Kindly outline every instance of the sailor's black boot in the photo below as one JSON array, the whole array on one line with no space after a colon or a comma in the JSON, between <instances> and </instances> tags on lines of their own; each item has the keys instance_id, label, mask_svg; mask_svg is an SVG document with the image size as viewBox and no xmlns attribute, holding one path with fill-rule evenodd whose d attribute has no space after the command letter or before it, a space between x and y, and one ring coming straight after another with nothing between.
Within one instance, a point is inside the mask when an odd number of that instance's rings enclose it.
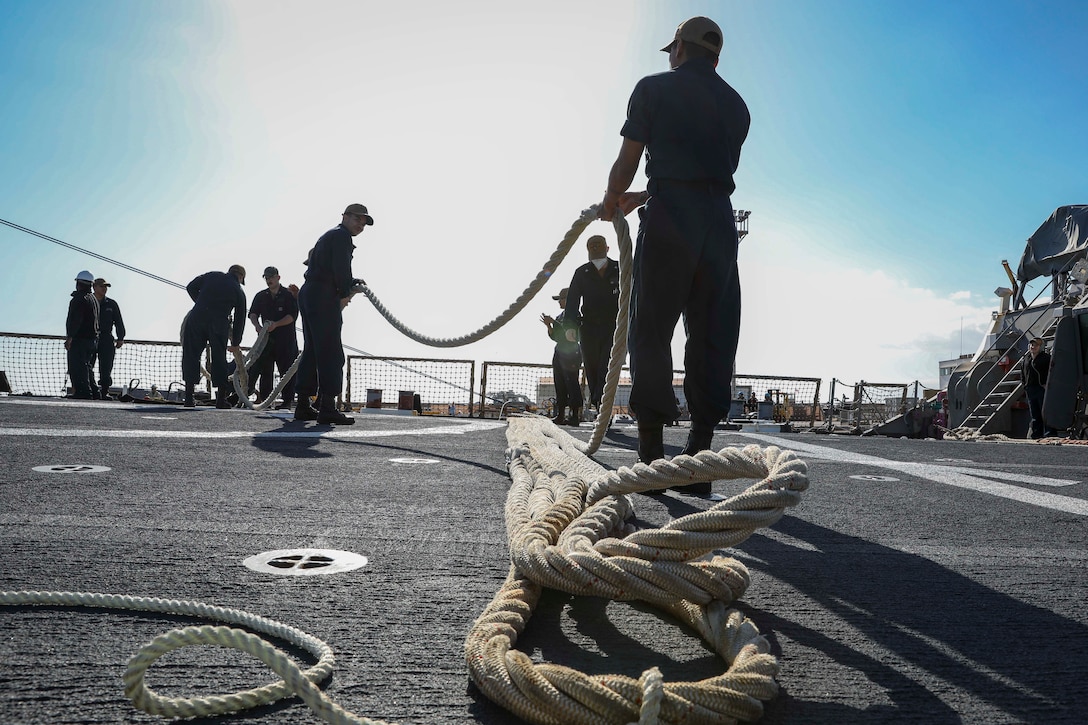
<instances>
[{"instance_id":1,"label":"sailor's black boot","mask_svg":"<svg viewBox=\"0 0 1088 725\"><path fill-rule=\"evenodd\" d=\"M318 398L318 409L316 417L316 421L320 424L350 425L355 423L355 418L345 415L336 409L335 396L321 394Z\"/></svg>"},{"instance_id":2,"label":"sailor's black boot","mask_svg":"<svg viewBox=\"0 0 1088 725\"><path fill-rule=\"evenodd\" d=\"M565 415L566 409L565 407L558 409L557 415L550 420L555 424L560 426L566 424L566 419Z\"/></svg>"},{"instance_id":3,"label":"sailor's black boot","mask_svg":"<svg viewBox=\"0 0 1088 725\"><path fill-rule=\"evenodd\" d=\"M638 449L639 461L644 463L649 464L656 460L664 458L663 439L663 427L659 424L658 426L638 427Z\"/></svg>"},{"instance_id":4,"label":"sailor's black boot","mask_svg":"<svg viewBox=\"0 0 1088 725\"><path fill-rule=\"evenodd\" d=\"M228 400L228 394L225 386L221 386L216 389L216 402L215 407L218 409L229 409L233 407L231 403Z\"/></svg>"},{"instance_id":5,"label":"sailor's black boot","mask_svg":"<svg viewBox=\"0 0 1088 725\"><path fill-rule=\"evenodd\" d=\"M648 465L656 460L664 458L663 437L662 425L638 427L638 454L640 462ZM664 488L644 491L646 495L660 496L665 494Z\"/></svg>"},{"instance_id":6,"label":"sailor's black boot","mask_svg":"<svg viewBox=\"0 0 1088 725\"><path fill-rule=\"evenodd\" d=\"M195 383L186 383L185 388L183 405L186 407L191 408L195 407L194 393L195 387Z\"/></svg>"},{"instance_id":7,"label":"sailor's black boot","mask_svg":"<svg viewBox=\"0 0 1088 725\"><path fill-rule=\"evenodd\" d=\"M110 395L110 390L109 386L103 385L100 388L101 400L111 400L115 399Z\"/></svg>"},{"instance_id":8,"label":"sailor's black boot","mask_svg":"<svg viewBox=\"0 0 1088 725\"><path fill-rule=\"evenodd\" d=\"M312 421L317 420L318 415L316 410L310 405L310 398L308 394L299 393L297 405L294 412L294 420L299 421Z\"/></svg>"},{"instance_id":9,"label":"sailor's black boot","mask_svg":"<svg viewBox=\"0 0 1088 725\"><path fill-rule=\"evenodd\" d=\"M714 431L713 427L707 427L693 422L691 430L689 432L686 445L682 453L685 455L694 455L701 451L711 449Z\"/></svg>"},{"instance_id":10,"label":"sailor's black boot","mask_svg":"<svg viewBox=\"0 0 1088 725\"><path fill-rule=\"evenodd\" d=\"M580 406L571 408L571 415L567 421L567 426L578 427L582 419L582 414L583 410Z\"/></svg>"},{"instance_id":11,"label":"sailor's black boot","mask_svg":"<svg viewBox=\"0 0 1088 725\"><path fill-rule=\"evenodd\" d=\"M693 421L692 426L688 436L687 443L682 453L691 456L701 451L711 449L714 431L714 427L700 424ZM671 489L684 493L695 495L703 495L710 494L712 490L712 484L708 480L682 486L675 486Z\"/></svg>"}]
</instances>

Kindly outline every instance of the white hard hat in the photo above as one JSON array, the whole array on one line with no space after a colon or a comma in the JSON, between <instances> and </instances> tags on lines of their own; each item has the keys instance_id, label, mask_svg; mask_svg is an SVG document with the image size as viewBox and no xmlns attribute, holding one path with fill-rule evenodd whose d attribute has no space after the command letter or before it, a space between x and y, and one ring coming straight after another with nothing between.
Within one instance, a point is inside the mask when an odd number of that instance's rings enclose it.
<instances>
[{"instance_id":1,"label":"white hard hat","mask_svg":"<svg viewBox=\"0 0 1088 725\"><path fill-rule=\"evenodd\" d=\"M83 270L76 275L75 281L83 281L93 283L95 277L89 271Z\"/></svg>"}]
</instances>

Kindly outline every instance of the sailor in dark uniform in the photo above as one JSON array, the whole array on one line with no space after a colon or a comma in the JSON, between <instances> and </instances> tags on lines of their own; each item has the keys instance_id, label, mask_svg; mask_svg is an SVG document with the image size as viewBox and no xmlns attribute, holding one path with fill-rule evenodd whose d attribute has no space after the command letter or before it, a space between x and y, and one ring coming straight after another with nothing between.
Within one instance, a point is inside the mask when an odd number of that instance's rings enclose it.
<instances>
[{"instance_id":1,"label":"sailor in dark uniform","mask_svg":"<svg viewBox=\"0 0 1088 725\"><path fill-rule=\"evenodd\" d=\"M302 318L304 345L297 375L296 391L298 399L294 415L295 420L351 425L355 419L337 410L335 402L343 387L343 368L345 360L342 342L342 311L363 281L352 277L353 238L375 222L363 204L351 204L344 211L341 224L321 236L308 256L304 283L299 294L299 307ZM318 394L318 410L310 406L310 395Z\"/></svg>"},{"instance_id":2,"label":"sailor in dark uniform","mask_svg":"<svg viewBox=\"0 0 1088 725\"><path fill-rule=\"evenodd\" d=\"M553 297L564 310L554 318L543 313L540 318L546 327L550 338L555 341L552 365L556 396L556 415L551 421L558 425L579 426L582 416L583 398L579 376L581 362L578 322L565 316L569 290L565 288ZM569 405L571 413L569 417L565 414Z\"/></svg>"},{"instance_id":3,"label":"sailor in dark uniform","mask_svg":"<svg viewBox=\"0 0 1088 725\"><path fill-rule=\"evenodd\" d=\"M619 262L607 257L608 247L605 238L595 234L587 240L589 262L576 269L569 287L564 316L578 325L580 333L580 348L589 394L589 404L599 408L601 401L616 325L619 295Z\"/></svg>"},{"instance_id":4,"label":"sailor in dark uniform","mask_svg":"<svg viewBox=\"0 0 1088 725\"><path fill-rule=\"evenodd\" d=\"M644 203L633 264L633 284L628 345L632 380L630 405L638 420L640 460L648 461L663 457L662 424L678 417L672 370L671 339L682 314L687 334L684 387L693 423L684 453L690 454L710 448L715 425L729 412L731 383L739 334L741 293L737 264L738 238L730 196L735 188L733 177L751 119L742 97L715 72L723 40L720 28L710 18L694 17L681 24L667 47L671 71L642 78L637 84L630 99L620 152L611 170L599 217L610 221L617 210L624 215ZM645 192L628 192L644 150L649 181Z\"/></svg>"},{"instance_id":5,"label":"sailor in dark uniform","mask_svg":"<svg viewBox=\"0 0 1088 725\"><path fill-rule=\"evenodd\" d=\"M99 304L92 291L93 275L88 271L81 271L75 279L76 289L71 294L66 322L65 348L67 352L68 373L72 384L73 397L79 399L93 399L93 358L97 344L99 328Z\"/></svg>"},{"instance_id":6,"label":"sailor in dark uniform","mask_svg":"<svg viewBox=\"0 0 1088 725\"><path fill-rule=\"evenodd\" d=\"M229 383L226 356L227 352L239 352L246 316L246 299L243 289L246 273L242 265L232 265L226 273L213 271L197 277L187 285L187 292L195 303L183 325L182 374L186 386L184 406L194 407L194 388L200 377L200 360L206 346L210 346L210 370L213 384L216 388L216 408L231 408L227 399ZM233 326L227 318L233 311Z\"/></svg>"},{"instance_id":7,"label":"sailor in dark uniform","mask_svg":"<svg viewBox=\"0 0 1088 725\"><path fill-rule=\"evenodd\" d=\"M99 333L96 352L99 369L99 388L95 391L102 400L111 400L110 387L112 383L112 372L115 356L115 351L123 346L126 331L118 304L114 299L108 297L106 293L111 284L102 278L96 278L93 284L93 293L99 304ZM116 338L112 335L116 328Z\"/></svg>"},{"instance_id":8,"label":"sailor in dark uniform","mask_svg":"<svg viewBox=\"0 0 1088 725\"><path fill-rule=\"evenodd\" d=\"M281 377L289 370L299 353L295 325L298 314L298 302L290 290L280 285L280 275L277 268L270 266L265 269L263 275L268 288L256 293L250 305L249 318L259 334L264 324L271 327L264 350L253 366L255 374L259 376L258 389L260 400L264 401L271 395L273 388L273 369L278 368ZM295 379L293 375L284 386L282 393L285 407L292 407L294 402Z\"/></svg>"}]
</instances>

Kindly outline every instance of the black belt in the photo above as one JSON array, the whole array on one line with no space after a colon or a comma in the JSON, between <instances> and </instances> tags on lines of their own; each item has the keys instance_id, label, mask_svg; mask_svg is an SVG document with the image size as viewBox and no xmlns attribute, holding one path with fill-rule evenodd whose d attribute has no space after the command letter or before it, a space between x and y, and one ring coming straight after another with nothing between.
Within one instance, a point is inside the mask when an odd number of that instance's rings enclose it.
<instances>
[{"instance_id":1,"label":"black belt","mask_svg":"<svg viewBox=\"0 0 1088 725\"><path fill-rule=\"evenodd\" d=\"M697 179L693 180L662 178L651 178L648 184L648 190L652 196L658 188L669 187L703 191L716 194L722 194L729 196L735 189L735 184L712 179Z\"/></svg>"}]
</instances>

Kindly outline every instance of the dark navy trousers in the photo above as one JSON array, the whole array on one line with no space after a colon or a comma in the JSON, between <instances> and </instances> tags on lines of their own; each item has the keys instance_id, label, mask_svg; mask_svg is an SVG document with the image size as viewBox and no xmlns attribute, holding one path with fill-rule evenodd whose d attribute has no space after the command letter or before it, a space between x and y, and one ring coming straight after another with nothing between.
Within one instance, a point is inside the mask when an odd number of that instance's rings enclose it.
<instances>
[{"instance_id":1,"label":"dark navy trousers","mask_svg":"<svg viewBox=\"0 0 1088 725\"><path fill-rule=\"evenodd\" d=\"M68 370L72 385L73 394L74 398L87 399L92 398L93 380L93 361L97 343L97 338L77 338L71 338L70 348L67 352Z\"/></svg>"},{"instance_id":2,"label":"dark navy trousers","mask_svg":"<svg viewBox=\"0 0 1088 725\"><path fill-rule=\"evenodd\" d=\"M337 396L342 395L344 356L341 334L342 330L342 313L340 299L332 285L307 281L301 288L298 300L303 330L303 350L297 373L296 392L300 399L318 393Z\"/></svg>"},{"instance_id":3,"label":"dark navy trousers","mask_svg":"<svg viewBox=\"0 0 1088 725\"><path fill-rule=\"evenodd\" d=\"M225 316L209 312L199 308L193 308L188 314L183 324L182 341L182 367L183 379L186 384L197 384L200 379L200 362L206 346L210 348L210 372L213 385L217 388L225 388L229 383L226 356L226 350L230 328L230 324Z\"/></svg>"},{"instance_id":4,"label":"dark navy trousers","mask_svg":"<svg viewBox=\"0 0 1088 725\"><path fill-rule=\"evenodd\" d=\"M583 319L580 331L580 345L591 405L600 405L616 326L614 320L604 323L590 322Z\"/></svg>"},{"instance_id":5,"label":"dark navy trousers","mask_svg":"<svg viewBox=\"0 0 1088 725\"><path fill-rule=\"evenodd\" d=\"M253 364L254 374L258 377L259 381L257 388L262 401L268 398L274 387L274 370L278 369L281 377L290 369L298 355L298 348L293 335L278 337L272 332L261 355ZM282 393L284 400L293 400L296 383L295 375L284 386Z\"/></svg>"},{"instance_id":6,"label":"dark navy trousers","mask_svg":"<svg viewBox=\"0 0 1088 725\"><path fill-rule=\"evenodd\" d=\"M583 398L579 375L581 360L581 356L578 349L566 352L560 352L557 348L553 354L552 366L556 392L556 407L557 415L562 414L566 407L579 408L583 407Z\"/></svg>"},{"instance_id":7,"label":"dark navy trousers","mask_svg":"<svg viewBox=\"0 0 1088 725\"><path fill-rule=\"evenodd\" d=\"M112 385L112 371L114 363L116 351L115 339L111 335L100 335L97 341L96 350L97 361L99 366L99 385L107 388Z\"/></svg>"},{"instance_id":8,"label":"dark navy trousers","mask_svg":"<svg viewBox=\"0 0 1088 725\"><path fill-rule=\"evenodd\" d=\"M633 282L628 345L632 383L630 406L640 425L653 427L678 418L679 412L673 389L673 366L671 343L677 322L683 315L686 334L684 392L694 425L713 426L727 415L731 400L731 384L740 330L741 292L737 263L738 238L730 198L721 188L713 185L650 179L648 204L640 211L641 220L633 263Z\"/></svg>"},{"instance_id":9,"label":"dark navy trousers","mask_svg":"<svg viewBox=\"0 0 1088 725\"><path fill-rule=\"evenodd\" d=\"M1045 386L1030 384L1025 386L1025 394L1029 405L1029 409L1031 417L1029 435L1030 438L1037 439L1044 437L1048 429L1044 421L1043 414L1043 406L1046 390Z\"/></svg>"}]
</instances>

